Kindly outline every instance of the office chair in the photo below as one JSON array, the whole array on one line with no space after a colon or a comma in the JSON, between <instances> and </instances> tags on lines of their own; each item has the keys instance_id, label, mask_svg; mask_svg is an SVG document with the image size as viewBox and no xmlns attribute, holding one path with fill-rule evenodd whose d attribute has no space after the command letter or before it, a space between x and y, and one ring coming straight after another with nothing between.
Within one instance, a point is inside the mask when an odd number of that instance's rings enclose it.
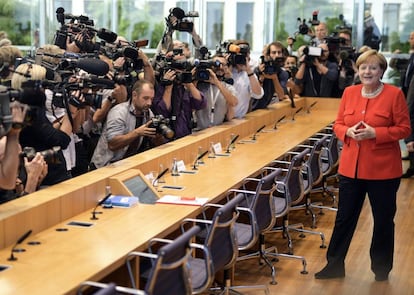
<instances>
[{"instance_id":1,"label":"office chair","mask_svg":"<svg viewBox=\"0 0 414 295\"><path fill-rule=\"evenodd\" d=\"M249 250L259 242L259 250L255 252L242 255L237 258L237 262L254 258L258 258L261 265L263 260L271 269L271 275L272 279L271 284L277 284L275 277L276 273L275 268L269 258L285 257L301 259L304 267L302 274L306 273L306 260L302 257L289 255L278 253L275 246L266 249L265 240L265 236L266 232L272 229L276 222L276 214L275 203L273 199L273 193L276 188L275 183L276 177L282 173L282 169L276 169L259 179L255 178L246 178L243 185L243 189L233 189L229 191L230 194L243 196L244 200L237 208L241 216L245 215L248 217L235 223L235 229L238 242L238 247L239 251ZM256 186L256 191L247 190L245 185L253 182ZM238 286L238 289L251 289L255 286Z\"/></svg>"},{"instance_id":2,"label":"office chair","mask_svg":"<svg viewBox=\"0 0 414 295\"><path fill-rule=\"evenodd\" d=\"M90 288L99 289L95 292L91 293L88 292L87 294L98 295L108 295L127 294L144 295L148 295L144 291L125 287L115 285L117 284L111 283L107 284L98 282L88 281L86 281L81 283L79 288L78 289L77 293L78 295L82 295L86 288Z\"/></svg>"},{"instance_id":3,"label":"office chair","mask_svg":"<svg viewBox=\"0 0 414 295\"><path fill-rule=\"evenodd\" d=\"M319 187L315 187L311 190L310 194L321 193L323 198L327 196L331 198L333 203L331 207L325 206L318 202L311 202L310 206L313 208L317 208L321 209L320 213L323 214L322 209L326 209L330 210L337 211L337 199L334 190L329 187L328 182L330 178L337 178L337 169L339 164L340 150L339 146L338 139L334 133L328 134L327 146L323 148L321 156L322 166L321 164L322 176L322 180L320 183ZM319 140L321 136L327 136L327 133L316 133L312 139Z\"/></svg>"},{"instance_id":4,"label":"office chair","mask_svg":"<svg viewBox=\"0 0 414 295\"><path fill-rule=\"evenodd\" d=\"M290 235L290 231L296 231L301 233L300 237L304 237L304 233L315 234L320 235L322 242L320 247L325 248L325 237L323 233L304 229L303 223L290 224L289 214L291 210L304 209L308 210L306 195L310 190L311 182L307 179L305 180L303 176L303 171L306 160L310 153L310 148L306 148L300 152L289 153L289 155L293 155L290 161L278 160L273 161L271 164L288 166L282 169L285 173L276 177L276 189L274 193L274 200L276 211L275 215L277 219L282 219L282 226L277 226L267 232L282 232L284 237L286 237L288 242L288 254L293 256L293 243ZM270 170L281 169L277 167L267 166L262 169L265 170ZM306 261L304 261L304 265L306 265ZM304 266L304 273L306 270Z\"/></svg>"},{"instance_id":5,"label":"office chair","mask_svg":"<svg viewBox=\"0 0 414 295\"><path fill-rule=\"evenodd\" d=\"M312 209L310 195L312 188L318 187L323 180L322 163L322 152L327 143L330 136L326 135L315 141L308 138L308 144L300 144L296 146L296 151L291 151L287 153L298 154L301 149L310 149L310 151L304 162L304 168L302 171L303 178L307 188L304 193L305 195L305 200L302 204L297 204L291 207L291 210L297 210L304 209L311 215L312 219L312 223L311 228L316 228L316 215Z\"/></svg>"},{"instance_id":6,"label":"office chair","mask_svg":"<svg viewBox=\"0 0 414 295\"><path fill-rule=\"evenodd\" d=\"M186 295L192 294L190 275L188 267L188 262L192 252L190 245L191 240L201 229L197 226L193 226L174 240L161 239L157 238L151 239L148 253L135 251L128 254L126 258L126 264L133 289L136 288L133 269L131 263L135 256L150 258L152 265L148 279L145 288L145 292L149 295L181 294ZM165 244L157 250L157 254L153 254L152 247L158 243Z\"/></svg>"},{"instance_id":7,"label":"office chair","mask_svg":"<svg viewBox=\"0 0 414 295\"><path fill-rule=\"evenodd\" d=\"M237 238L234 228L235 223L239 215L237 207L243 200L243 195L238 195L233 198L223 205L217 204L205 204L203 207L202 218L196 219L188 218L183 221L182 227L185 228L186 224L194 223L200 226L204 226L204 231L198 236L200 248L204 249L203 254L189 259L189 267L191 271L191 276L193 288L193 294L199 294L203 292L225 294L236 293L234 288L231 284L230 270L234 267L238 254ZM223 281L218 287L212 287L215 276L222 269L224 274ZM269 295L267 286L263 286L257 285L254 289L261 289ZM211 213L213 218L208 218Z\"/></svg>"}]
</instances>

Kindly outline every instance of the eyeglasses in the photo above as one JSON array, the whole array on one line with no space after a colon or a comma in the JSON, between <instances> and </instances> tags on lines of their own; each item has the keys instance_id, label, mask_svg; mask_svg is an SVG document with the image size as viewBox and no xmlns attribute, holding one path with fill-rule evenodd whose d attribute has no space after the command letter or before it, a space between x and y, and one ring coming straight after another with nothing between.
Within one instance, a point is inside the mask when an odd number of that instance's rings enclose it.
<instances>
[{"instance_id":1,"label":"eyeglasses","mask_svg":"<svg viewBox=\"0 0 414 295\"><path fill-rule=\"evenodd\" d=\"M269 53L274 54L282 54L282 51L272 51Z\"/></svg>"}]
</instances>

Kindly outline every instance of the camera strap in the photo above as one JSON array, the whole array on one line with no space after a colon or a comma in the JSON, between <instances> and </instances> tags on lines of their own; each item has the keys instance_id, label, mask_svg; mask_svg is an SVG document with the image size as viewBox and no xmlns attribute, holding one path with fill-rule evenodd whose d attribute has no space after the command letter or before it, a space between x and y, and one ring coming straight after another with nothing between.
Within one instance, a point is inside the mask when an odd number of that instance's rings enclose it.
<instances>
[{"instance_id":1,"label":"camera strap","mask_svg":"<svg viewBox=\"0 0 414 295\"><path fill-rule=\"evenodd\" d=\"M214 86L211 84L209 88L210 96L209 95L211 105L210 108L210 114L209 112L210 118L210 125L214 126L214 117L215 105L219 95L220 95L220 90L215 86ZM217 90L214 94L214 89L212 88L214 88Z\"/></svg>"}]
</instances>

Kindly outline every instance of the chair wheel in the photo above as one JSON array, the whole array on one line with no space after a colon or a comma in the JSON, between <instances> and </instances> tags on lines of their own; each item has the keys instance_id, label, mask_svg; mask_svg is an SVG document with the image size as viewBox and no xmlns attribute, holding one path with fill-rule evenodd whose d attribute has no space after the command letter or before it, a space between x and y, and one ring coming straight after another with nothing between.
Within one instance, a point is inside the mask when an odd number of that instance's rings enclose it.
<instances>
[{"instance_id":1,"label":"chair wheel","mask_svg":"<svg viewBox=\"0 0 414 295\"><path fill-rule=\"evenodd\" d=\"M308 274L308 271L301 271L301 274Z\"/></svg>"},{"instance_id":2,"label":"chair wheel","mask_svg":"<svg viewBox=\"0 0 414 295\"><path fill-rule=\"evenodd\" d=\"M326 248L326 245L321 245L320 248L322 249Z\"/></svg>"},{"instance_id":3,"label":"chair wheel","mask_svg":"<svg viewBox=\"0 0 414 295\"><path fill-rule=\"evenodd\" d=\"M305 238L306 236L306 235L302 233L298 236L301 238Z\"/></svg>"}]
</instances>

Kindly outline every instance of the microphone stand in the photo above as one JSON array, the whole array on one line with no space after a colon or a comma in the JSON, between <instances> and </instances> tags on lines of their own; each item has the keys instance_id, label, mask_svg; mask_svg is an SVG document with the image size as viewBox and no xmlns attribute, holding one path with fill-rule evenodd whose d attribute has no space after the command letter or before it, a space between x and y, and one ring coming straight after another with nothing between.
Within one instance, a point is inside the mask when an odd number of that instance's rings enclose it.
<instances>
[{"instance_id":1,"label":"microphone stand","mask_svg":"<svg viewBox=\"0 0 414 295\"><path fill-rule=\"evenodd\" d=\"M109 193L102 199L101 199L95 207L93 211L92 212L92 217L89 219L93 220L97 220L100 219L96 217L96 214L100 214L103 212L98 212L96 211L97 207L103 204L112 194L113 193Z\"/></svg>"},{"instance_id":2,"label":"microphone stand","mask_svg":"<svg viewBox=\"0 0 414 295\"><path fill-rule=\"evenodd\" d=\"M192 171L193 170L198 170L197 165L198 161L202 159L208 152L208 150L204 152L198 156L197 157L194 162L193 165Z\"/></svg>"},{"instance_id":3,"label":"microphone stand","mask_svg":"<svg viewBox=\"0 0 414 295\"><path fill-rule=\"evenodd\" d=\"M21 252L25 250L23 249L16 249L16 247L17 245L22 243L32 232L32 230L30 230L28 231L18 239L16 243L13 247L11 251L11 254L9 258L8 257L8 261L15 261L18 259L14 256L13 252Z\"/></svg>"},{"instance_id":4,"label":"microphone stand","mask_svg":"<svg viewBox=\"0 0 414 295\"><path fill-rule=\"evenodd\" d=\"M274 129L276 130L277 128L277 124L279 123L284 119L285 119L286 116L284 115L276 121L273 128Z\"/></svg>"},{"instance_id":5,"label":"microphone stand","mask_svg":"<svg viewBox=\"0 0 414 295\"><path fill-rule=\"evenodd\" d=\"M253 134L252 139L253 140L255 141L258 133L264 129L265 127L265 125L264 125L261 127Z\"/></svg>"},{"instance_id":6,"label":"microphone stand","mask_svg":"<svg viewBox=\"0 0 414 295\"><path fill-rule=\"evenodd\" d=\"M304 107L300 107L293 115L292 117L292 121L296 120L295 119L295 115L299 113L303 108Z\"/></svg>"},{"instance_id":7,"label":"microphone stand","mask_svg":"<svg viewBox=\"0 0 414 295\"><path fill-rule=\"evenodd\" d=\"M317 104L317 101L314 101L309 107L307 110L307 113L310 113L311 108Z\"/></svg>"},{"instance_id":8,"label":"microphone stand","mask_svg":"<svg viewBox=\"0 0 414 295\"><path fill-rule=\"evenodd\" d=\"M168 172L169 168L164 169L152 182L152 185L155 186L155 183L161 178Z\"/></svg>"},{"instance_id":9,"label":"microphone stand","mask_svg":"<svg viewBox=\"0 0 414 295\"><path fill-rule=\"evenodd\" d=\"M235 143L236 140L238 139L239 135L235 135L237 136L234 136L228 145L226 151L226 153L230 153L231 146Z\"/></svg>"}]
</instances>

